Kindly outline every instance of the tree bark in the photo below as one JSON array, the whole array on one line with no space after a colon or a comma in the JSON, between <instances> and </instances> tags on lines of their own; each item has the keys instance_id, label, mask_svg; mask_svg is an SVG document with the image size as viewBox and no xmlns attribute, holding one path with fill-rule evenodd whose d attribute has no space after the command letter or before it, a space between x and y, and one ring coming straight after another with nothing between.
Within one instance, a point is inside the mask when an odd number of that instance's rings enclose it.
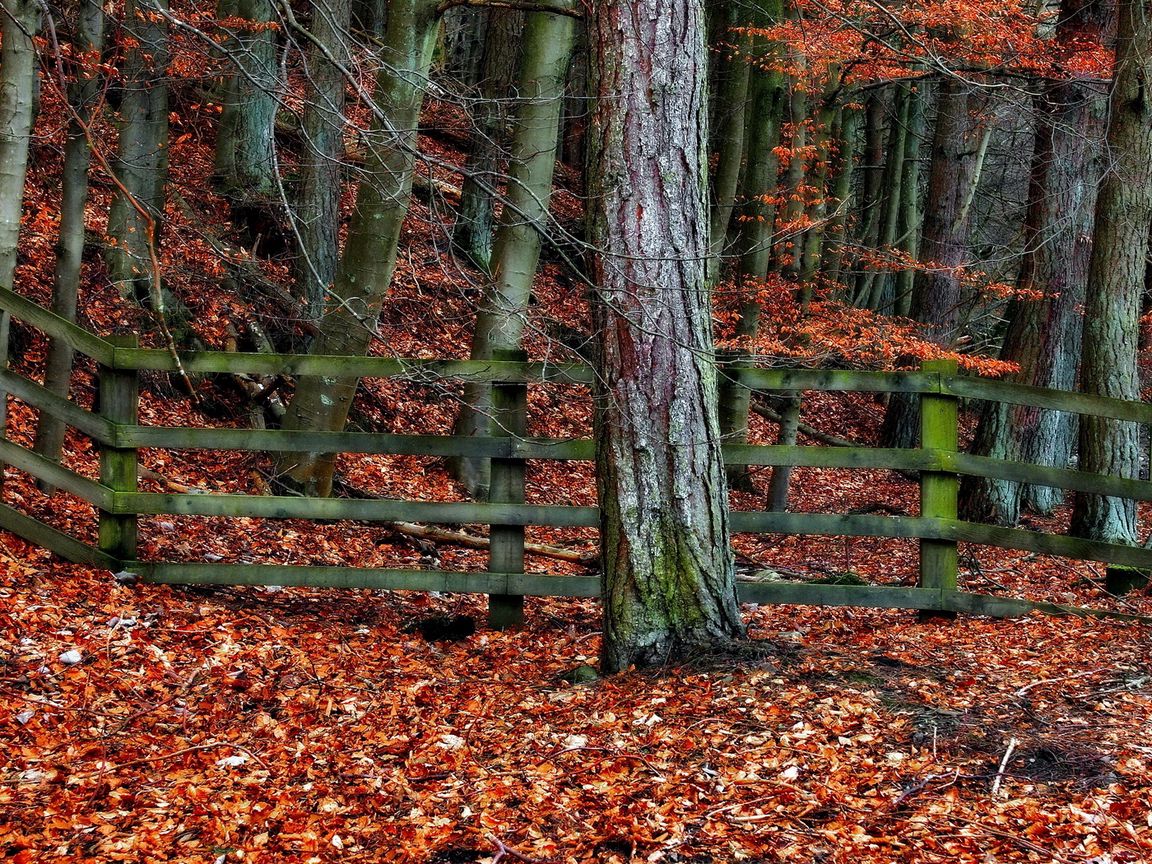
<instances>
[{"instance_id":1,"label":"tree bark","mask_svg":"<svg viewBox=\"0 0 1152 864\"><path fill-rule=\"evenodd\" d=\"M709 246L706 195L706 62L700 0L601 0L593 10L596 93L590 172L592 238L597 251L595 312L600 348L596 406L604 608L602 667L607 671L668 662L744 635L735 593L724 471L716 409L717 392L705 267Z\"/></svg>"},{"instance_id":2,"label":"tree bark","mask_svg":"<svg viewBox=\"0 0 1152 864\"><path fill-rule=\"evenodd\" d=\"M468 157L463 174L462 193L452 240L479 268L487 272L491 264L495 227L495 201L500 169L507 150L509 105L524 38L524 13L513 9L493 9L486 12L491 18L487 28L480 74L479 95L473 111L474 125Z\"/></svg>"},{"instance_id":3,"label":"tree bark","mask_svg":"<svg viewBox=\"0 0 1152 864\"><path fill-rule=\"evenodd\" d=\"M1035 99L1038 120L1024 233L1024 258L1017 286L1040 297L1020 296L1009 305L1008 327L999 358L1018 363L1021 369L1011 380L1034 386L1070 390L1075 388L1082 333L1081 308L1086 298L1105 115L1106 90L1088 81L1054 79ZM1075 414L989 402L983 408L972 449L974 454L1009 460L1062 467L1069 465L1076 434ZM1046 514L1064 499L1062 490L983 478L964 478L960 489L963 518L1009 525L1017 524L1022 506ZM1064 0L1056 31L1056 42L1105 37L1112 4L1106 0Z\"/></svg>"},{"instance_id":4,"label":"tree bark","mask_svg":"<svg viewBox=\"0 0 1152 864\"><path fill-rule=\"evenodd\" d=\"M495 352L519 350L526 325L528 307L546 225L559 141L559 132L567 70L571 57L575 23L572 17L536 12L526 14L518 91L520 100L513 124L507 193L495 240L492 271L477 318L471 352L472 359L491 359ZM454 433L465 436L490 434L492 426L491 385L467 384ZM456 474L475 497L487 498L491 460L462 458L455 463Z\"/></svg>"},{"instance_id":5,"label":"tree bark","mask_svg":"<svg viewBox=\"0 0 1152 864\"><path fill-rule=\"evenodd\" d=\"M236 0L235 14L243 23L234 30L224 50L227 62L234 68L225 83L225 93L215 152L215 178L218 189L233 205L241 217L254 215L250 210L267 211L270 199L276 187L274 124L277 107L277 91L280 86L276 54L276 31L270 27L274 19L271 0ZM320 5L316 7L316 18L324 18L324 9Z\"/></svg>"},{"instance_id":6,"label":"tree bark","mask_svg":"<svg viewBox=\"0 0 1152 864\"><path fill-rule=\"evenodd\" d=\"M1080 385L1085 392L1128 400L1139 400L1137 367L1138 321L1152 214L1152 103L1147 86L1152 79L1152 10L1144 0L1119 0L1116 63L1109 103L1107 170L1096 206L1095 235L1088 280L1092 288L1086 301ZM1140 440L1138 424L1085 416L1080 423L1080 470L1124 477L1137 477L1140 465ZM1135 543L1137 530L1134 500L1077 494L1071 531L1082 537L1116 543Z\"/></svg>"},{"instance_id":7,"label":"tree bark","mask_svg":"<svg viewBox=\"0 0 1152 864\"><path fill-rule=\"evenodd\" d=\"M0 0L0 32L3 40L0 46L0 287L12 290L17 257L24 190L31 136L36 72L36 58L33 40L39 21L39 7L35 0Z\"/></svg>"},{"instance_id":8,"label":"tree bark","mask_svg":"<svg viewBox=\"0 0 1152 864\"><path fill-rule=\"evenodd\" d=\"M437 0L395 0L390 5L377 85L376 103L380 111L367 138L364 177L358 188L356 205L340 265L312 352L318 354L365 355L376 330L376 321L394 271L402 225L408 209L416 156L416 134L437 28ZM301 378L285 419L285 428L338 431L344 427L359 379L308 376ZM335 453L288 453L279 460L278 471L283 481L309 494L325 496L331 493Z\"/></svg>"},{"instance_id":9,"label":"tree bark","mask_svg":"<svg viewBox=\"0 0 1152 864\"><path fill-rule=\"evenodd\" d=\"M100 92L102 75L88 72L85 63L76 62L72 71L74 78L68 85L67 95L70 111L62 172L62 197L51 310L71 322L76 320L85 233L85 209L88 197L91 150L88 129ZM79 0L72 45L75 58L99 57L104 45L104 14L100 0ZM65 340L53 338L50 342L45 366L44 387L62 398L68 396L73 363L73 350ZM59 462L67 426L58 418L43 410L39 416L34 447L36 452L53 461ZM51 491L51 485L39 480L38 486L48 495Z\"/></svg>"},{"instance_id":10,"label":"tree bark","mask_svg":"<svg viewBox=\"0 0 1152 864\"><path fill-rule=\"evenodd\" d=\"M932 158L920 253L922 268L914 281L911 316L921 324L925 337L943 347L950 346L957 335L961 298L961 270L969 261L969 210L964 207L970 187L977 182L978 148L969 111L969 97L964 84L946 77L940 83L937 115L932 148ZM919 430L919 399L910 394L892 394L881 429L882 446L908 448L916 446Z\"/></svg>"},{"instance_id":11,"label":"tree bark","mask_svg":"<svg viewBox=\"0 0 1152 864\"><path fill-rule=\"evenodd\" d=\"M335 279L339 261L339 231L345 97L346 82L337 64L344 64L348 55L346 43L351 11L351 0L327 0L315 4L310 28L319 45L311 45L307 68L308 94L303 117L304 145L300 168L302 176L301 190L296 216L300 247L295 269L305 305L305 317L314 324L323 316L326 292Z\"/></svg>"},{"instance_id":12,"label":"tree bark","mask_svg":"<svg viewBox=\"0 0 1152 864\"><path fill-rule=\"evenodd\" d=\"M133 42L126 52L119 89L119 139L116 157L111 163L118 184L108 217L108 231L111 241L105 251L105 259L111 279L123 297L152 307L159 316L165 313L163 297L156 297L152 257L160 238L168 171L169 96L166 78L169 57L167 23L140 6L136 0L125 0L123 31ZM167 0L155 0L159 8L167 10Z\"/></svg>"}]
</instances>

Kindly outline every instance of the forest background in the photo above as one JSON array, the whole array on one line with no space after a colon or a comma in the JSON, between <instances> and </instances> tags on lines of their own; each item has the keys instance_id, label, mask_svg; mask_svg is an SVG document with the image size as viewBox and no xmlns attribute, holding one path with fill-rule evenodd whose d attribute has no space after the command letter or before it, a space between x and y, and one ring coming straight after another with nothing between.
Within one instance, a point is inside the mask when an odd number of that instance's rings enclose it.
<instances>
[{"instance_id":1,"label":"forest background","mask_svg":"<svg viewBox=\"0 0 1152 864\"><path fill-rule=\"evenodd\" d=\"M1152 855L1146 736L1150 716L1145 634L1138 626L1099 621L909 623L906 613L743 609L746 623L773 648L697 661L661 680L636 673L586 686L563 677L599 653L595 614L581 601L541 601L527 628L443 645L403 629L425 615L472 612L469 598L247 589L199 593L119 585L97 571L57 564L5 534L5 716L0 843L13 860L475 860L1137 860ZM586 8L553 3L273 2L52 4L5 0L0 68L0 282L101 334L132 333L155 348L487 358L518 350L535 359L599 360L595 207L605 166L587 158L599 43ZM1149 29L1141 3L1067 2L1039 7L979 0L971 3L709 3L695 76L708 84L708 255L712 334L733 363L824 368L911 369L923 358L953 357L969 372L1137 400L1152 217L1152 126L1141 83L1149 65ZM491 429L491 395L482 385L180 374L146 377L141 412L146 422L482 435ZM143 452L144 488L464 500L489 494L486 464L411 457ZM479 554L453 540L416 538L402 527L177 518L142 521L141 557L470 568ZM916 444L916 401L822 394L758 399L731 387L719 399L721 431L731 441ZM971 405L964 434L974 453L1138 477L1148 447L1134 423L1074 423L1068 414ZM833 512L913 513L916 488L901 474L729 467L732 504ZM1145 540L1135 504L997 481L971 481L962 492L968 517L1137 545ZM733 540L743 570L903 584L913 577L915 547L904 541L739 535ZM964 549L965 580L1008 594L1147 612L1147 596L1109 597L1095 567L1022 554ZM95 366L17 323L9 333L9 362L83 405L93 404ZM83 473L97 472L92 445L13 398L7 434ZM9 469L6 501L80 536L92 533L93 509ZM594 407L580 388L533 388L529 433L586 438ZM531 466L530 500L596 503L591 465ZM594 560L594 532L534 528L539 545ZM544 553L529 568L579 568Z\"/></svg>"}]
</instances>

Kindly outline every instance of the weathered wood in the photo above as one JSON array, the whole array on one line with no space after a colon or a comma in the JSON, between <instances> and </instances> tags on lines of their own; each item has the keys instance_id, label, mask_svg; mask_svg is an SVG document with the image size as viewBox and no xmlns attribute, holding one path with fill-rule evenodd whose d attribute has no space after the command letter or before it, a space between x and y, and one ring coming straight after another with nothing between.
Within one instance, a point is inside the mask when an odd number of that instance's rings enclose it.
<instances>
[{"instance_id":1,"label":"weathered wood","mask_svg":"<svg viewBox=\"0 0 1152 864\"><path fill-rule=\"evenodd\" d=\"M491 390L492 423L494 435L515 438L525 435L527 427L527 386L521 383L496 383ZM522 573L524 569L525 535L524 525L504 525L493 523L490 528L489 572ZM491 467L488 501L495 504L523 504L525 500L525 462L517 458L493 458ZM524 620L524 597L519 594L489 594L488 626L498 629L520 625ZM524 360L522 352L507 351L496 355L501 360Z\"/></svg>"},{"instance_id":2,"label":"weathered wood","mask_svg":"<svg viewBox=\"0 0 1152 864\"><path fill-rule=\"evenodd\" d=\"M925 538L948 538L953 526L940 520L898 516L856 515L743 511L732 511L731 516L732 532L740 533L811 534L829 536L861 536L916 539Z\"/></svg>"},{"instance_id":3,"label":"weathered wood","mask_svg":"<svg viewBox=\"0 0 1152 864\"><path fill-rule=\"evenodd\" d=\"M100 443L115 443L116 426L99 415L81 408L70 401L50 392L41 385L11 370L0 370L0 388L15 397L42 411L50 413Z\"/></svg>"},{"instance_id":4,"label":"weathered wood","mask_svg":"<svg viewBox=\"0 0 1152 864\"><path fill-rule=\"evenodd\" d=\"M981 399L1144 423L1152 423L1152 404L1118 399L1075 392L1036 387L1012 382L965 376L945 376L941 380L941 390L957 397Z\"/></svg>"},{"instance_id":5,"label":"weathered wood","mask_svg":"<svg viewBox=\"0 0 1152 864\"><path fill-rule=\"evenodd\" d=\"M121 561L74 538L45 523L24 514L7 505L0 503L0 527L27 541L43 548L70 562L106 568L112 572L120 569Z\"/></svg>"},{"instance_id":6,"label":"weathered wood","mask_svg":"<svg viewBox=\"0 0 1152 864\"><path fill-rule=\"evenodd\" d=\"M593 372L587 365L543 362L521 363L481 360L439 360L362 356L204 352L181 352L179 356L184 369L190 373L227 373L317 375L349 375L359 377L381 377L398 378L418 383L454 379L476 381L520 381L532 383L590 384ZM118 368L144 370L177 371L175 360L169 352L156 349L116 349L115 362Z\"/></svg>"},{"instance_id":7,"label":"weathered wood","mask_svg":"<svg viewBox=\"0 0 1152 864\"><path fill-rule=\"evenodd\" d=\"M389 529L399 534L426 540L477 549L490 549L489 538L447 529L421 525L409 522L396 522L390 524ZM584 552L543 544L525 542L524 549L526 553L584 565L594 564L598 558L598 552Z\"/></svg>"},{"instance_id":8,"label":"weathered wood","mask_svg":"<svg viewBox=\"0 0 1152 864\"><path fill-rule=\"evenodd\" d=\"M113 490L78 474L65 467L13 442L0 438L0 460L33 476L99 507L107 509L113 507Z\"/></svg>"},{"instance_id":9,"label":"weathered wood","mask_svg":"<svg viewBox=\"0 0 1152 864\"><path fill-rule=\"evenodd\" d=\"M538 505L496 504L468 502L435 502L400 500L315 499L289 496L258 496L219 494L118 493L114 497L114 513L161 514L288 519L348 520L378 522L409 521L448 524L479 524L536 525L558 527L596 527L598 523L598 508Z\"/></svg>"},{"instance_id":10,"label":"weathered wood","mask_svg":"<svg viewBox=\"0 0 1152 864\"><path fill-rule=\"evenodd\" d=\"M304 449L327 450L332 452L440 456L457 456L558 460L590 460L594 458L593 442L589 439L560 439L487 436L463 439L457 436L397 435L368 432L320 432L296 430L134 426L117 428L115 442L120 446L153 447L167 449L208 449L250 451L292 451Z\"/></svg>"},{"instance_id":11,"label":"weathered wood","mask_svg":"<svg viewBox=\"0 0 1152 864\"><path fill-rule=\"evenodd\" d=\"M724 448L725 462L729 464L833 468L878 468L902 470L940 470L943 466L943 455L934 451L860 447L856 448L794 445L760 445L726 444Z\"/></svg>"},{"instance_id":12,"label":"weathered wood","mask_svg":"<svg viewBox=\"0 0 1152 864\"><path fill-rule=\"evenodd\" d=\"M738 368L725 370L725 375L735 378L743 385L751 389L772 391L791 390L845 391L893 393L937 393L941 391L940 375L928 372L888 372L845 370L803 369L760 369Z\"/></svg>"},{"instance_id":13,"label":"weathered wood","mask_svg":"<svg viewBox=\"0 0 1152 864\"><path fill-rule=\"evenodd\" d=\"M954 452L958 449L958 400L951 395L924 393L921 397L921 446L926 449ZM924 538L920 544L919 583L921 587L937 590L942 596L957 590L958 573L958 551L956 543L948 540ZM954 473L929 470L920 472L920 516L930 519L957 519L959 479ZM928 375L934 373L944 376L955 373L957 363L953 360L930 360L921 366Z\"/></svg>"},{"instance_id":14,"label":"weathered wood","mask_svg":"<svg viewBox=\"0 0 1152 864\"><path fill-rule=\"evenodd\" d=\"M138 376L136 372L116 369L101 365L99 369L99 404L101 416L113 423L136 424L138 415ZM112 557L122 560L130 560L136 557L138 526L137 514L105 509L99 509L99 548ZM102 485L114 491L112 504L115 509L115 493L134 493L137 488L137 453L135 449L102 445L100 452L100 479ZM135 346L136 336L115 336L108 340L115 346Z\"/></svg>"},{"instance_id":15,"label":"weathered wood","mask_svg":"<svg viewBox=\"0 0 1152 864\"><path fill-rule=\"evenodd\" d=\"M943 469L966 475L1007 480L1034 485L1048 486L1096 494L1130 498L1138 500L1152 500L1152 482L1039 465L1020 463L962 453L948 454L940 454Z\"/></svg>"},{"instance_id":16,"label":"weathered wood","mask_svg":"<svg viewBox=\"0 0 1152 864\"><path fill-rule=\"evenodd\" d=\"M359 568L339 566L286 566L253 564L161 563L131 562L124 567L139 575L142 581L156 583L185 584L308 586L332 588L361 588L538 596L595 597L599 595L599 578L592 576L560 576L539 574Z\"/></svg>"},{"instance_id":17,"label":"weathered wood","mask_svg":"<svg viewBox=\"0 0 1152 864\"><path fill-rule=\"evenodd\" d=\"M738 581L737 586L741 602L749 603L835 606L856 606L874 608L897 608L931 610L944 610L940 593L932 589L915 587L872 585L840 585L789 581L767 582Z\"/></svg>"},{"instance_id":18,"label":"weathered wood","mask_svg":"<svg viewBox=\"0 0 1152 864\"><path fill-rule=\"evenodd\" d=\"M102 363L111 363L113 356L113 347L109 342L26 298L10 290L0 288L0 308L17 318L49 335L66 341L75 349Z\"/></svg>"},{"instance_id":19,"label":"weathered wood","mask_svg":"<svg viewBox=\"0 0 1152 864\"><path fill-rule=\"evenodd\" d=\"M1152 570L1152 549L1089 540L1081 538L1040 533L1019 529L953 520L933 520L941 536L978 544L1088 561L1094 561Z\"/></svg>"},{"instance_id":20,"label":"weathered wood","mask_svg":"<svg viewBox=\"0 0 1152 864\"><path fill-rule=\"evenodd\" d=\"M1095 609L1062 604L1001 597L963 592L954 592L945 597L944 604L950 611L999 617L1022 617L1035 612L1058 616L1068 616L1112 619L1142 623L1152 623L1152 617L1109 610Z\"/></svg>"}]
</instances>

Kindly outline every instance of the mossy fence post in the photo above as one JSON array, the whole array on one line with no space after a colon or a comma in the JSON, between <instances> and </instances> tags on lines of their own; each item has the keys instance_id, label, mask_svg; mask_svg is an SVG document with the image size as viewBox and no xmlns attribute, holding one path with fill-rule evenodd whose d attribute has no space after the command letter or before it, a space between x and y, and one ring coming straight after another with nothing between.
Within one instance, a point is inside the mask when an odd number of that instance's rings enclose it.
<instances>
[{"instance_id":1,"label":"mossy fence post","mask_svg":"<svg viewBox=\"0 0 1152 864\"><path fill-rule=\"evenodd\" d=\"M958 579L958 549L955 540L935 539L921 539L920 544L919 586L940 591L940 611L926 610L920 614L923 619L947 614L947 595L956 592ZM958 398L944 393L924 393L921 397L921 449L958 452ZM958 518L959 479L957 474L936 470L920 473L920 514L922 518L954 520ZM929 360L922 363L922 372L943 377L957 374L957 363L953 360Z\"/></svg>"},{"instance_id":2,"label":"mossy fence post","mask_svg":"<svg viewBox=\"0 0 1152 864\"><path fill-rule=\"evenodd\" d=\"M516 439L524 438L527 428L527 384L521 383L495 382L492 388L493 436L509 438L508 456L492 458L489 492L489 503L520 504L525 503L525 460L514 457ZM522 574L524 570L525 527L521 525L503 525L491 524L490 529L489 573ZM498 629L522 624L524 620L524 596L492 593L489 597L489 626ZM494 351L493 360L526 362L526 354L521 351Z\"/></svg>"},{"instance_id":3,"label":"mossy fence post","mask_svg":"<svg viewBox=\"0 0 1152 864\"><path fill-rule=\"evenodd\" d=\"M138 419L139 379L136 371L100 365L98 380L99 413L115 424L136 425ZM98 549L121 561L130 561L136 559L138 518L136 514L113 513L101 510L99 516ZM100 450L100 483L116 492L137 492L137 452L135 448L123 448L105 445ZM137 348L137 336L108 336L108 341L118 348Z\"/></svg>"}]
</instances>

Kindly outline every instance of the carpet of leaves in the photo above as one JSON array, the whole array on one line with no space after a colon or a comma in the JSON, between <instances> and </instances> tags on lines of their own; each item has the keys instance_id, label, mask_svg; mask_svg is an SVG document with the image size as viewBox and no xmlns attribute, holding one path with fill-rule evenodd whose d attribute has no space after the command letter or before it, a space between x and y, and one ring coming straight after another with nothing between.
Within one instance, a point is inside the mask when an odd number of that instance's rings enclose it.
<instances>
[{"instance_id":1,"label":"carpet of leaves","mask_svg":"<svg viewBox=\"0 0 1152 864\"><path fill-rule=\"evenodd\" d=\"M596 658L599 636L595 603L532 600L522 630L480 631L460 642L429 642L406 627L430 614L484 614L476 599L418 594L258 589L191 590L118 584L105 572L52 563L7 534L0 537L0 853L9 861L271 862L720 861L1021 861L1140 862L1152 859L1152 681L1146 628L1120 622L1049 618L918 623L911 613L745 607L753 641L743 650L660 671L571 685L564 673Z\"/></svg>"}]
</instances>

